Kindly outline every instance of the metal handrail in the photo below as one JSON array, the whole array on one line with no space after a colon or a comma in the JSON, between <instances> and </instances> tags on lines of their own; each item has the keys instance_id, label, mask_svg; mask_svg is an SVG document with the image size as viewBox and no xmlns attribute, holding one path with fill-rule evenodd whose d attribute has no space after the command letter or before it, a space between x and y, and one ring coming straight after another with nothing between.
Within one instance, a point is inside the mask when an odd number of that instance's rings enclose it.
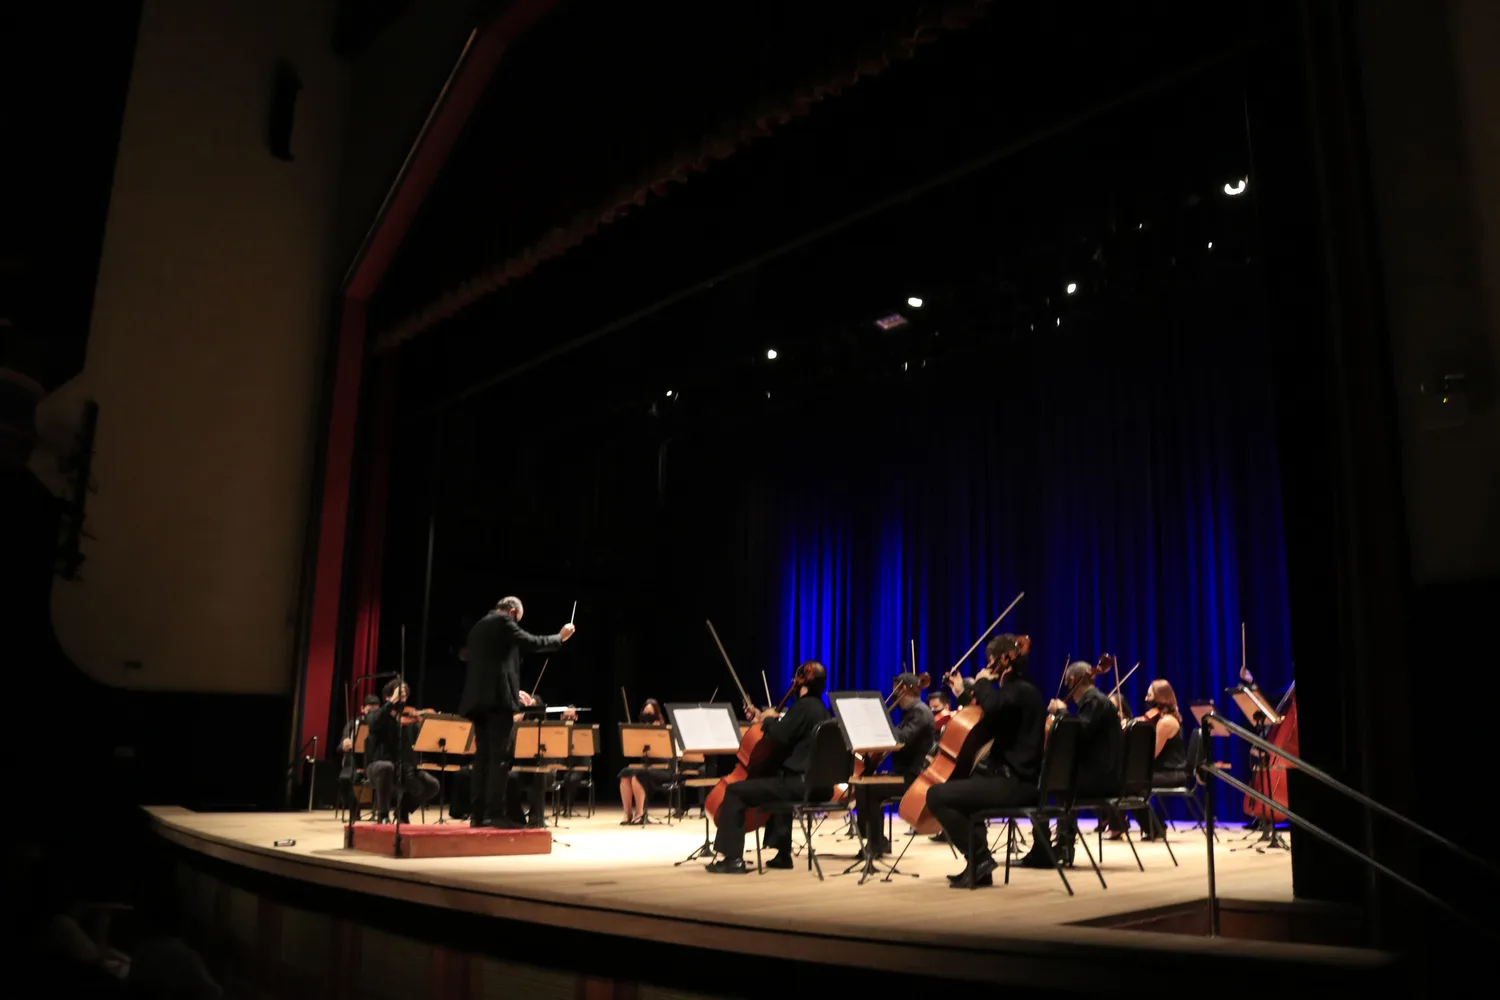
<instances>
[{"instance_id":1,"label":"metal handrail","mask_svg":"<svg viewBox=\"0 0 1500 1000\"><path fill-rule=\"evenodd\" d=\"M1334 790L1424 836L1461 857L1472 865L1487 870L1493 877L1500 878L1500 868L1403 815L1339 781L1316 767L1276 746L1248 730L1210 711L1204 718L1204 724L1210 728L1219 727L1245 740L1257 748L1285 759L1293 764L1299 770ZM1286 811L1277 805L1278 811Z\"/></svg>"},{"instance_id":2,"label":"metal handrail","mask_svg":"<svg viewBox=\"0 0 1500 1000\"><path fill-rule=\"evenodd\" d=\"M1292 824L1355 858L1485 936L1500 941L1500 934L1463 913L1442 899L1257 790L1209 763L1199 762L1198 771L1204 786L1206 798L1204 811L1208 858L1210 935L1218 937L1220 928L1215 865L1215 827L1214 784L1205 777L1212 776L1260 803L1286 816ZM1391 817L1493 873L1497 870L1491 865L1455 844L1338 781L1320 770L1214 713L1207 713L1201 723L1210 730L1217 726L1263 750L1284 758L1315 779L1374 810Z\"/></svg>"}]
</instances>

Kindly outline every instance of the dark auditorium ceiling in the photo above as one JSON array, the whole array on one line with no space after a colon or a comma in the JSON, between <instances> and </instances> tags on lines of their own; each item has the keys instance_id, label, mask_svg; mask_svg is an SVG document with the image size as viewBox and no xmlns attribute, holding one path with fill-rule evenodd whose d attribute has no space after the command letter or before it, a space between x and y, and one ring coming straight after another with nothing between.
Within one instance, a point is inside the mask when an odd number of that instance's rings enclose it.
<instances>
[{"instance_id":1,"label":"dark auditorium ceiling","mask_svg":"<svg viewBox=\"0 0 1500 1000\"><path fill-rule=\"evenodd\" d=\"M388 350L399 339L406 405L418 407L455 399L500 372L546 357L571 340L607 331L619 321L787 244L956 169L1067 130L1068 120L1098 115L1134 92L1206 64L1232 64L1229 54L1265 29L1252 10L1158 0L1102 5L1072 0L1046 4L951 3L941 8L899 0L811 5L764 2L723 6L561 3L504 60L374 302L370 320L377 343ZM721 156L586 233L554 258L497 280L496 275L552 233L641 188L684 150L702 149L706 137L735 136L758 112L771 114L756 142L721 144ZM839 80L806 115L784 114L796 95ZM931 43L909 47L911 59L880 59L916 34ZM862 64L866 70L852 87L844 70ZM1187 134L1208 124L1187 120L1180 125Z\"/></svg>"}]
</instances>

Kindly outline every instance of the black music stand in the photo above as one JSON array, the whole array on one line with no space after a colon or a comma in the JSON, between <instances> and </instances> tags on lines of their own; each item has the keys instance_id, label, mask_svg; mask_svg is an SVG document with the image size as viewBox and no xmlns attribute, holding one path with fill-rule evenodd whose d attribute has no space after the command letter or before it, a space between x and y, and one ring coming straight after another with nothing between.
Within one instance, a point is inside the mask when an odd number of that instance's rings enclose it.
<instances>
[{"instance_id":1,"label":"black music stand","mask_svg":"<svg viewBox=\"0 0 1500 1000\"><path fill-rule=\"evenodd\" d=\"M1281 722L1282 717L1263 695L1255 684L1251 683L1231 687L1226 691L1260 738L1267 739L1271 727ZM1248 834L1242 840L1258 837L1253 849L1262 854L1267 849L1278 849L1289 850L1289 846L1283 838L1279 828L1274 821L1268 818L1257 818ZM1256 753L1264 755L1264 751L1253 748ZM1269 764L1262 764L1262 768L1269 768ZM1231 848L1232 852L1241 848Z\"/></svg>"},{"instance_id":2,"label":"black music stand","mask_svg":"<svg viewBox=\"0 0 1500 1000\"><path fill-rule=\"evenodd\" d=\"M896 739L883 693L876 691L830 692L829 700L847 748L853 753L868 755L888 753L901 748L902 744ZM848 874L860 869L861 877L858 884L863 885L871 876L886 872L885 882L894 874L917 874L900 872L894 863L888 865L875 859L857 823L856 834L860 844L862 857L839 874ZM858 785L900 785L904 782L897 776L867 774L849 781L851 795ZM883 816L876 819L883 827Z\"/></svg>"},{"instance_id":3,"label":"black music stand","mask_svg":"<svg viewBox=\"0 0 1500 1000\"><path fill-rule=\"evenodd\" d=\"M677 747L682 754L697 753L705 756L738 754L740 735L733 706L721 703L674 703L664 706L672 725ZM704 857L712 859L715 854L709 829L709 818L705 807L702 811L705 841L688 856L673 865L678 866ZM705 777L692 787L713 788L719 780Z\"/></svg>"}]
</instances>

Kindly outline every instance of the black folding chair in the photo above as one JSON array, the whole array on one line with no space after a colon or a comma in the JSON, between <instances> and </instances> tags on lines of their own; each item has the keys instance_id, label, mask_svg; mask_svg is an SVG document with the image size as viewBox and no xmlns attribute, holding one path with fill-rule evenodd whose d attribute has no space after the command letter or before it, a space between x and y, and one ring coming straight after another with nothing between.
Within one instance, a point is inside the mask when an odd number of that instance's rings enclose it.
<instances>
[{"instance_id":1,"label":"black folding chair","mask_svg":"<svg viewBox=\"0 0 1500 1000\"><path fill-rule=\"evenodd\" d=\"M1124 835L1140 870L1144 869L1129 831L1127 810L1146 808L1152 791L1151 785L1155 754L1155 726L1133 720L1126 724L1122 759L1121 794L1114 796L1079 798L1075 800L1074 810L1090 813L1103 819L1114 813L1125 818ZM1103 821L1097 830L1099 857L1102 861Z\"/></svg>"},{"instance_id":2,"label":"black folding chair","mask_svg":"<svg viewBox=\"0 0 1500 1000\"><path fill-rule=\"evenodd\" d=\"M1007 826L1004 883L1009 884L1012 855L1018 833L1015 820L1024 816L1032 821L1033 834L1061 879L1070 897L1074 893L1049 838L1041 834L1042 823L1072 813L1076 790L1077 751L1082 725L1076 718L1058 720L1047 741L1038 782L1035 803L985 810L973 816L976 828L970 838L970 855L968 859L969 889L977 887L973 876L981 845L987 845L986 830L991 819L1004 819ZM1104 880L1084 839L1079 838L1102 885Z\"/></svg>"},{"instance_id":3,"label":"black folding chair","mask_svg":"<svg viewBox=\"0 0 1500 1000\"><path fill-rule=\"evenodd\" d=\"M843 734L834 719L819 724L814 733L814 745L808 770L806 774L804 800L799 803L773 803L753 807L765 814L789 812L802 828L806 845L809 870L816 870L819 880L825 879L813 844L814 818L837 812L847 812L851 807L852 801L836 802L829 799L835 787L848 781L853 770L853 755L845 746ZM756 854L758 871L763 874L761 835L756 829ZM815 792L822 793L817 800L812 797Z\"/></svg>"},{"instance_id":4,"label":"black folding chair","mask_svg":"<svg viewBox=\"0 0 1500 1000\"><path fill-rule=\"evenodd\" d=\"M1190 735L1187 748L1187 778L1181 786L1153 788L1151 797L1153 807L1163 822L1165 841L1165 829L1169 827L1176 833L1174 824L1159 800L1168 799L1181 799L1195 821L1195 829L1205 829L1205 819L1199 793L1203 785L1198 772L1204 757L1204 739L1202 727L1197 727ZM1217 841L1217 830L1214 837Z\"/></svg>"}]
</instances>

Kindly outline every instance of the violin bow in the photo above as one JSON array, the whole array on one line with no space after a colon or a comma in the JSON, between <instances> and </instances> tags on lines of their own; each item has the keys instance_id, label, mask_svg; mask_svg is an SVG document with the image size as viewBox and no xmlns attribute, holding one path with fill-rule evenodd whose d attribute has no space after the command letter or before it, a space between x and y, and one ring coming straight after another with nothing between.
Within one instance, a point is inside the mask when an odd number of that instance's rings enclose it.
<instances>
[{"instance_id":1,"label":"violin bow","mask_svg":"<svg viewBox=\"0 0 1500 1000\"><path fill-rule=\"evenodd\" d=\"M762 670L762 679L768 705L772 703L772 701L767 676L764 670Z\"/></svg>"},{"instance_id":2,"label":"violin bow","mask_svg":"<svg viewBox=\"0 0 1500 1000\"><path fill-rule=\"evenodd\" d=\"M944 676L951 677L968 657L978 648L1000 623L1020 602L1025 595L1022 591L1000 614L949 670Z\"/></svg>"},{"instance_id":3,"label":"violin bow","mask_svg":"<svg viewBox=\"0 0 1500 1000\"><path fill-rule=\"evenodd\" d=\"M1060 697L1062 690L1068 667L1071 661L1071 654L1067 654L1065 658L1063 671L1060 675L1059 680L1054 695L1054 700Z\"/></svg>"},{"instance_id":4,"label":"violin bow","mask_svg":"<svg viewBox=\"0 0 1500 1000\"><path fill-rule=\"evenodd\" d=\"M753 708L753 703L744 688L710 619L706 625L728 669L732 679L742 698L744 706L748 709Z\"/></svg>"},{"instance_id":5,"label":"violin bow","mask_svg":"<svg viewBox=\"0 0 1500 1000\"><path fill-rule=\"evenodd\" d=\"M621 689L622 699L624 705L627 724L632 722L631 712L629 706L628 696L626 692L626 688L623 685Z\"/></svg>"},{"instance_id":6,"label":"violin bow","mask_svg":"<svg viewBox=\"0 0 1500 1000\"><path fill-rule=\"evenodd\" d=\"M543 667L540 671L531 693L532 698L535 699L537 691L539 688L541 680L550 662L550 656L544 663Z\"/></svg>"},{"instance_id":7,"label":"violin bow","mask_svg":"<svg viewBox=\"0 0 1500 1000\"><path fill-rule=\"evenodd\" d=\"M1110 697L1118 693L1125 680L1128 680L1131 675L1140 667L1139 660L1117 683L1114 689L1110 693Z\"/></svg>"}]
</instances>

